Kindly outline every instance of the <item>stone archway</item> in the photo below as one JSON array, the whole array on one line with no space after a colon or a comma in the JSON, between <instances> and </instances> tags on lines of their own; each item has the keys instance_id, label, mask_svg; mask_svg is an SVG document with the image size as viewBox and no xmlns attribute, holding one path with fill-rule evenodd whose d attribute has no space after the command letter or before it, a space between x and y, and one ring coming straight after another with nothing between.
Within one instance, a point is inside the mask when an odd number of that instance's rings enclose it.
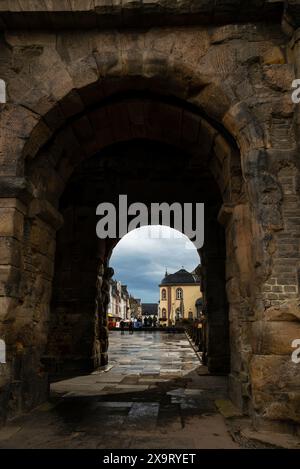
<instances>
[{"instance_id":1,"label":"stone archway","mask_svg":"<svg viewBox=\"0 0 300 469\"><path fill-rule=\"evenodd\" d=\"M195 164L213 156L209 164L222 196L223 204L217 217L226 229L226 284L231 334L231 370L230 385L232 398L244 410L253 414L279 420L289 419L295 424L299 422L297 382L289 356L289 345L283 329L291 332L291 340L299 335L297 300L298 289L297 266L285 246L294 246L294 230L291 226L288 197L292 191L296 211L299 203L295 172L295 136L293 128L293 107L288 100L287 85L294 72L280 46L287 43L283 34L254 25L241 25L234 29L225 27L155 30L138 33L85 32L81 34L66 32L48 35L7 33L2 47L10 97L10 101L1 114L1 152L2 157L1 200L6 259L2 267L3 286L1 299L2 329L8 348L8 366L3 389L4 403L29 408L46 397L47 379L39 363L47 341L48 318L53 274L56 232L63 222L59 207L59 200L75 167L112 144L137 139L151 139L187 150ZM225 256L214 251L216 240L204 255L206 278L211 279L210 270L218 270L217 261ZM213 281L204 285L208 300L216 286ZM236 40L243 41L243 56L236 56ZM210 230L215 232L216 213L211 213ZM108 256L105 248L99 255L105 268ZM285 83L279 80L278 70L285 72ZM254 89L258 96L256 104L251 97Z\"/></svg>"},{"instance_id":2,"label":"stone archway","mask_svg":"<svg viewBox=\"0 0 300 469\"><path fill-rule=\"evenodd\" d=\"M97 221L95 214L98 203L103 201L112 203L118 208L119 194L127 194L129 204L139 201L150 207L151 203L169 202L169 204L205 201L206 207L207 230L206 237L211 240L210 247L205 248L207 262L214 256L214 269L209 273L215 277L210 288L217 288L219 292L217 298L211 293L212 298L209 310L210 338L208 342L209 367L211 371L227 372L229 367L228 320L228 309L225 291L225 240L223 229L217 221L217 216L222 204L222 196L206 160L195 162L195 156L186 154L183 150L162 142L155 142L148 139L135 139L110 146L98 154L80 164L73 174L61 198L60 209L65 221L57 237L57 250L50 338L51 342L48 348L48 361L53 361L52 372L57 366L66 367L66 361L76 369L85 366L88 370L100 364L106 364L107 356L106 334L103 330L104 344L101 348L102 337L97 335L95 328L95 310L94 305L96 272L98 267L101 289L109 289L104 277L109 275L108 265L111 252L119 240L99 241L94 234ZM106 323L106 294L103 290L103 301L99 298L99 315ZM236 197L240 197L242 189L238 184L233 191ZM215 221L212 226L209 222L210 218ZM68 345L68 337L74 343ZM79 313L85 311L84 315Z\"/></svg>"}]
</instances>

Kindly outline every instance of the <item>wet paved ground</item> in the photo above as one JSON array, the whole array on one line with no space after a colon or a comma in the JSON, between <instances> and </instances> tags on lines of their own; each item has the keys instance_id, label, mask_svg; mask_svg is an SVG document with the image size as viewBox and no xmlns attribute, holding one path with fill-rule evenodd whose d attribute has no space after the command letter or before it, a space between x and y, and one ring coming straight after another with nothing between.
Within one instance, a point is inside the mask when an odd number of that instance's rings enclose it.
<instances>
[{"instance_id":1,"label":"wet paved ground","mask_svg":"<svg viewBox=\"0 0 300 469\"><path fill-rule=\"evenodd\" d=\"M52 393L50 401L29 414L12 422L0 432L0 448L171 448L237 448L226 428L223 418L216 410L215 399L226 399L226 377L207 376L205 370L184 334L171 334L156 332L136 332L132 335L113 332L110 336L110 366L107 371L98 371L92 374L58 382L52 385Z\"/></svg>"}]
</instances>

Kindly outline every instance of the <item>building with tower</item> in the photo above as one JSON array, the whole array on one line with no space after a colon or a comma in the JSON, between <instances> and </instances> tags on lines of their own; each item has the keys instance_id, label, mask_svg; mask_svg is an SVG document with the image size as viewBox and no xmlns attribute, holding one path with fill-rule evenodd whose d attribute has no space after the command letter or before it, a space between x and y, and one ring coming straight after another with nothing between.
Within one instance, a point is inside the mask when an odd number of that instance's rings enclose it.
<instances>
[{"instance_id":1,"label":"building with tower","mask_svg":"<svg viewBox=\"0 0 300 469\"><path fill-rule=\"evenodd\" d=\"M192 321L197 318L197 307L202 296L200 288L200 277L194 272L190 273L183 268L175 273L171 274L166 273L164 278L159 285L160 290L159 313L159 320L161 325L174 325L186 320Z\"/></svg>"}]
</instances>

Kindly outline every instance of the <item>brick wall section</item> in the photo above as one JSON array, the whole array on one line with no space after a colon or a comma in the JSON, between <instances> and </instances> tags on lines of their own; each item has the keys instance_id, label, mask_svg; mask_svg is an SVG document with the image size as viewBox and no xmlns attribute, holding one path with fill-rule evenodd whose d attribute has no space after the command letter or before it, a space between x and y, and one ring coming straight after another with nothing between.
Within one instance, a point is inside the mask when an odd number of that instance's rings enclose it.
<instances>
[{"instance_id":1,"label":"brick wall section","mask_svg":"<svg viewBox=\"0 0 300 469\"><path fill-rule=\"evenodd\" d=\"M275 235L277 247L273 257L274 266L272 275L265 284L263 289L266 301L266 306L276 305L280 305L283 300L297 298L299 294L299 278L300 256L300 236L299 232L300 224L300 200L299 193L297 189L297 174L294 167L292 166L281 170L278 177L282 187L283 195L282 211L284 222L284 229Z\"/></svg>"}]
</instances>

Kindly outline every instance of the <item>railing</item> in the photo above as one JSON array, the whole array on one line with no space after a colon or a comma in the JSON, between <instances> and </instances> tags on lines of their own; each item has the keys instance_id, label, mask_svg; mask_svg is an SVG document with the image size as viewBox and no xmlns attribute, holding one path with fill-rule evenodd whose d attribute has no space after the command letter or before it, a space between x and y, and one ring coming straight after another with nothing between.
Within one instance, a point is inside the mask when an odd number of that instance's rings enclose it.
<instances>
[{"instance_id":1,"label":"railing","mask_svg":"<svg viewBox=\"0 0 300 469\"><path fill-rule=\"evenodd\" d=\"M202 324L199 322L195 322L185 327L186 331L190 339L193 343L195 347L198 352L202 352L204 343L203 330Z\"/></svg>"}]
</instances>

